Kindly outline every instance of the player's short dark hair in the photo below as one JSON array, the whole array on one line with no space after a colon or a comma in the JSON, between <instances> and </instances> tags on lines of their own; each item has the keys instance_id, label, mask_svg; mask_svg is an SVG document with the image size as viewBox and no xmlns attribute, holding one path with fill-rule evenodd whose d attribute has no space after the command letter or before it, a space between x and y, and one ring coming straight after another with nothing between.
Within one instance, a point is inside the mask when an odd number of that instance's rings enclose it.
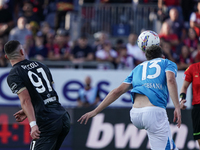
<instances>
[{"instance_id":1,"label":"player's short dark hair","mask_svg":"<svg viewBox=\"0 0 200 150\"><path fill-rule=\"evenodd\" d=\"M8 42L4 45L4 50L6 54L10 54L17 49L17 48L20 44L20 42L16 40L12 40Z\"/></svg>"},{"instance_id":2,"label":"player's short dark hair","mask_svg":"<svg viewBox=\"0 0 200 150\"><path fill-rule=\"evenodd\" d=\"M151 46L145 50L145 53L147 60L151 60L151 59L163 57L161 56L163 55L161 47L156 45L153 45Z\"/></svg>"}]
</instances>

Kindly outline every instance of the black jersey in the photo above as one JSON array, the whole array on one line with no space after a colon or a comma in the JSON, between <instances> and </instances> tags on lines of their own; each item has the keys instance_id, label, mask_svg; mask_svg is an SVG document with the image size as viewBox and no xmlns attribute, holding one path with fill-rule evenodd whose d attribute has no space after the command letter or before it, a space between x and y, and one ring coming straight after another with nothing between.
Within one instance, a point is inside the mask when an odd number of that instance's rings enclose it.
<instances>
[{"instance_id":1,"label":"black jersey","mask_svg":"<svg viewBox=\"0 0 200 150\"><path fill-rule=\"evenodd\" d=\"M25 59L25 60L15 64L11 70L8 76L7 81L9 86L13 93L20 93L20 91L24 88L26 88L29 92L31 99L32 104L34 108L36 119L38 125L43 123L48 120L51 121L55 121L55 119L58 119L60 115L64 114L66 112L64 108L60 105L58 98L58 96L52 85L53 81L52 76L48 67L41 63L34 61L30 61Z\"/></svg>"}]
</instances>

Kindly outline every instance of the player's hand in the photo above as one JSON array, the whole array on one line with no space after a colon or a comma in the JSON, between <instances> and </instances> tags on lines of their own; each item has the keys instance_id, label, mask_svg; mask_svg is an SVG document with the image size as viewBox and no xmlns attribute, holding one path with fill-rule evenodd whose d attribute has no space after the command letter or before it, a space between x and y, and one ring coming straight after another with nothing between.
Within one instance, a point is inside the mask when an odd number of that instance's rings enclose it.
<instances>
[{"instance_id":1,"label":"player's hand","mask_svg":"<svg viewBox=\"0 0 200 150\"><path fill-rule=\"evenodd\" d=\"M185 105L186 101L184 98L183 100L181 100L180 104L180 108L184 110L185 109L188 107Z\"/></svg>"},{"instance_id":2,"label":"player's hand","mask_svg":"<svg viewBox=\"0 0 200 150\"><path fill-rule=\"evenodd\" d=\"M32 127L31 130L31 134L30 134L33 140L39 139L40 135L40 133L39 129L37 125L36 125Z\"/></svg>"},{"instance_id":3,"label":"player's hand","mask_svg":"<svg viewBox=\"0 0 200 150\"><path fill-rule=\"evenodd\" d=\"M93 117L97 114L94 110L92 111L91 111L87 113L82 116L81 117L77 122L80 122L81 125L85 120L85 124L87 124L87 123L89 119L89 118Z\"/></svg>"},{"instance_id":4,"label":"player's hand","mask_svg":"<svg viewBox=\"0 0 200 150\"><path fill-rule=\"evenodd\" d=\"M14 116L17 122L21 122L25 120L27 117L23 110L21 110L17 112L12 116Z\"/></svg>"},{"instance_id":5,"label":"player's hand","mask_svg":"<svg viewBox=\"0 0 200 150\"><path fill-rule=\"evenodd\" d=\"M181 125L181 113L180 108L175 108L174 113L174 117L173 122L176 122L179 129Z\"/></svg>"}]
</instances>

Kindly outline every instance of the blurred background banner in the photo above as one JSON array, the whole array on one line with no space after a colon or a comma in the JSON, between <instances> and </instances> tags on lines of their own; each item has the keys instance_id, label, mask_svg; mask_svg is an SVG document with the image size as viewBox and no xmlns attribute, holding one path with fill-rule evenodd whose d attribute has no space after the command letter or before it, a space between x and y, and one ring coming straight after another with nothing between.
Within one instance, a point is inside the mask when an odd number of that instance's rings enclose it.
<instances>
[{"instance_id":1,"label":"blurred background banner","mask_svg":"<svg viewBox=\"0 0 200 150\"><path fill-rule=\"evenodd\" d=\"M137 150L143 150L150 149L148 138L145 130L139 130L132 124L130 120L129 113L131 106L128 108L108 108L103 111L93 118L89 120L88 125L80 125L77 121L83 114L91 110L91 108L67 108L68 111L71 117L71 129L60 150L90 150L94 149L105 150L128 149ZM16 123L13 114L21 108L17 107L0 107L0 150L25 150L29 149L29 144L31 140L30 133L30 128L27 120L21 123ZM173 136L174 141L178 148L182 150L197 150L199 145L193 140L192 133L191 114L191 110L182 111L182 124L180 130L176 125L172 123L173 117L173 109L168 108L167 111L169 118L171 131Z\"/></svg>"},{"instance_id":2,"label":"blurred background banner","mask_svg":"<svg viewBox=\"0 0 200 150\"><path fill-rule=\"evenodd\" d=\"M85 70L87 69L82 70L82 69L78 70L70 69L66 70L60 69L55 69L51 68L52 76L53 74L53 79L55 83L54 87L58 94L60 99L61 104L66 107L76 107L77 105L78 92L80 88L84 87L84 80L87 75L91 76L92 80L92 86L96 86L99 88L100 96L101 99L104 99L107 94L113 89L119 86L124 80L131 71L123 70L113 71L115 70ZM20 105L20 102L17 96L17 95L12 94L11 91L8 86L7 83L6 79L10 68L8 68L2 69L4 68L0 69L0 105L9 105L13 106L13 105L17 106ZM123 94L120 98L110 105L110 107L129 107L132 105L131 98L129 92L126 92L128 93ZM183 79L184 74L183 71L178 71L177 80L178 86L178 90L179 92L182 85ZM187 93L187 100L186 104L188 109L192 108L191 107L191 97L192 99L191 91L191 87L190 87ZM167 108L172 108L173 107L173 103L171 99L170 100L169 98Z\"/></svg>"},{"instance_id":3,"label":"blurred background banner","mask_svg":"<svg viewBox=\"0 0 200 150\"><path fill-rule=\"evenodd\" d=\"M21 109L18 107L0 107L0 150L28 150L30 146L30 143L32 139L30 135L30 128L29 123L27 119L20 123L17 123L12 115L16 112ZM71 142L72 136L71 132L70 132L63 143L62 148L59 150L72 150L71 147L72 147ZM72 128L72 132L73 130L73 126Z\"/></svg>"},{"instance_id":4,"label":"blurred background banner","mask_svg":"<svg viewBox=\"0 0 200 150\"><path fill-rule=\"evenodd\" d=\"M115 109L111 108L106 109L89 121L87 125L81 125L75 122L74 125L73 142L74 150L78 150L82 149L87 150L93 149L110 150L123 149L130 150L128 149L143 150L150 149L148 138L145 130L139 130L131 123L130 118L129 112L131 108L116 108ZM174 109L167 109L168 117L169 115L170 126L173 138L176 145L179 149L184 150L189 150L198 149L198 145L193 139L192 134L192 130L190 110L182 111L182 116L184 116L182 119L182 124L179 130L176 125L172 123ZM74 117L75 121L89 110L83 109L74 109ZM79 141L79 144L76 144L76 141Z\"/></svg>"}]
</instances>

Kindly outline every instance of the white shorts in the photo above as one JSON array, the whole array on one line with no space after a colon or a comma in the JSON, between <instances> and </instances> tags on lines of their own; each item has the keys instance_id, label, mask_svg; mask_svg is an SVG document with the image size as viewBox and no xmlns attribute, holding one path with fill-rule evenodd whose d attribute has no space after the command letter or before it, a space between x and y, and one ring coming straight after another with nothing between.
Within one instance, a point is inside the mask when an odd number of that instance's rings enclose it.
<instances>
[{"instance_id":1,"label":"white shorts","mask_svg":"<svg viewBox=\"0 0 200 150\"><path fill-rule=\"evenodd\" d=\"M130 111L130 117L133 124L139 129L146 129L150 144L152 150L169 150L173 149L174 150L178 150L175 145L173 140L172 137L168 120L167 114L165 109L160 107L152 106L150 107L136 108L132 108Z\"/></svg>"}]
</instances>

